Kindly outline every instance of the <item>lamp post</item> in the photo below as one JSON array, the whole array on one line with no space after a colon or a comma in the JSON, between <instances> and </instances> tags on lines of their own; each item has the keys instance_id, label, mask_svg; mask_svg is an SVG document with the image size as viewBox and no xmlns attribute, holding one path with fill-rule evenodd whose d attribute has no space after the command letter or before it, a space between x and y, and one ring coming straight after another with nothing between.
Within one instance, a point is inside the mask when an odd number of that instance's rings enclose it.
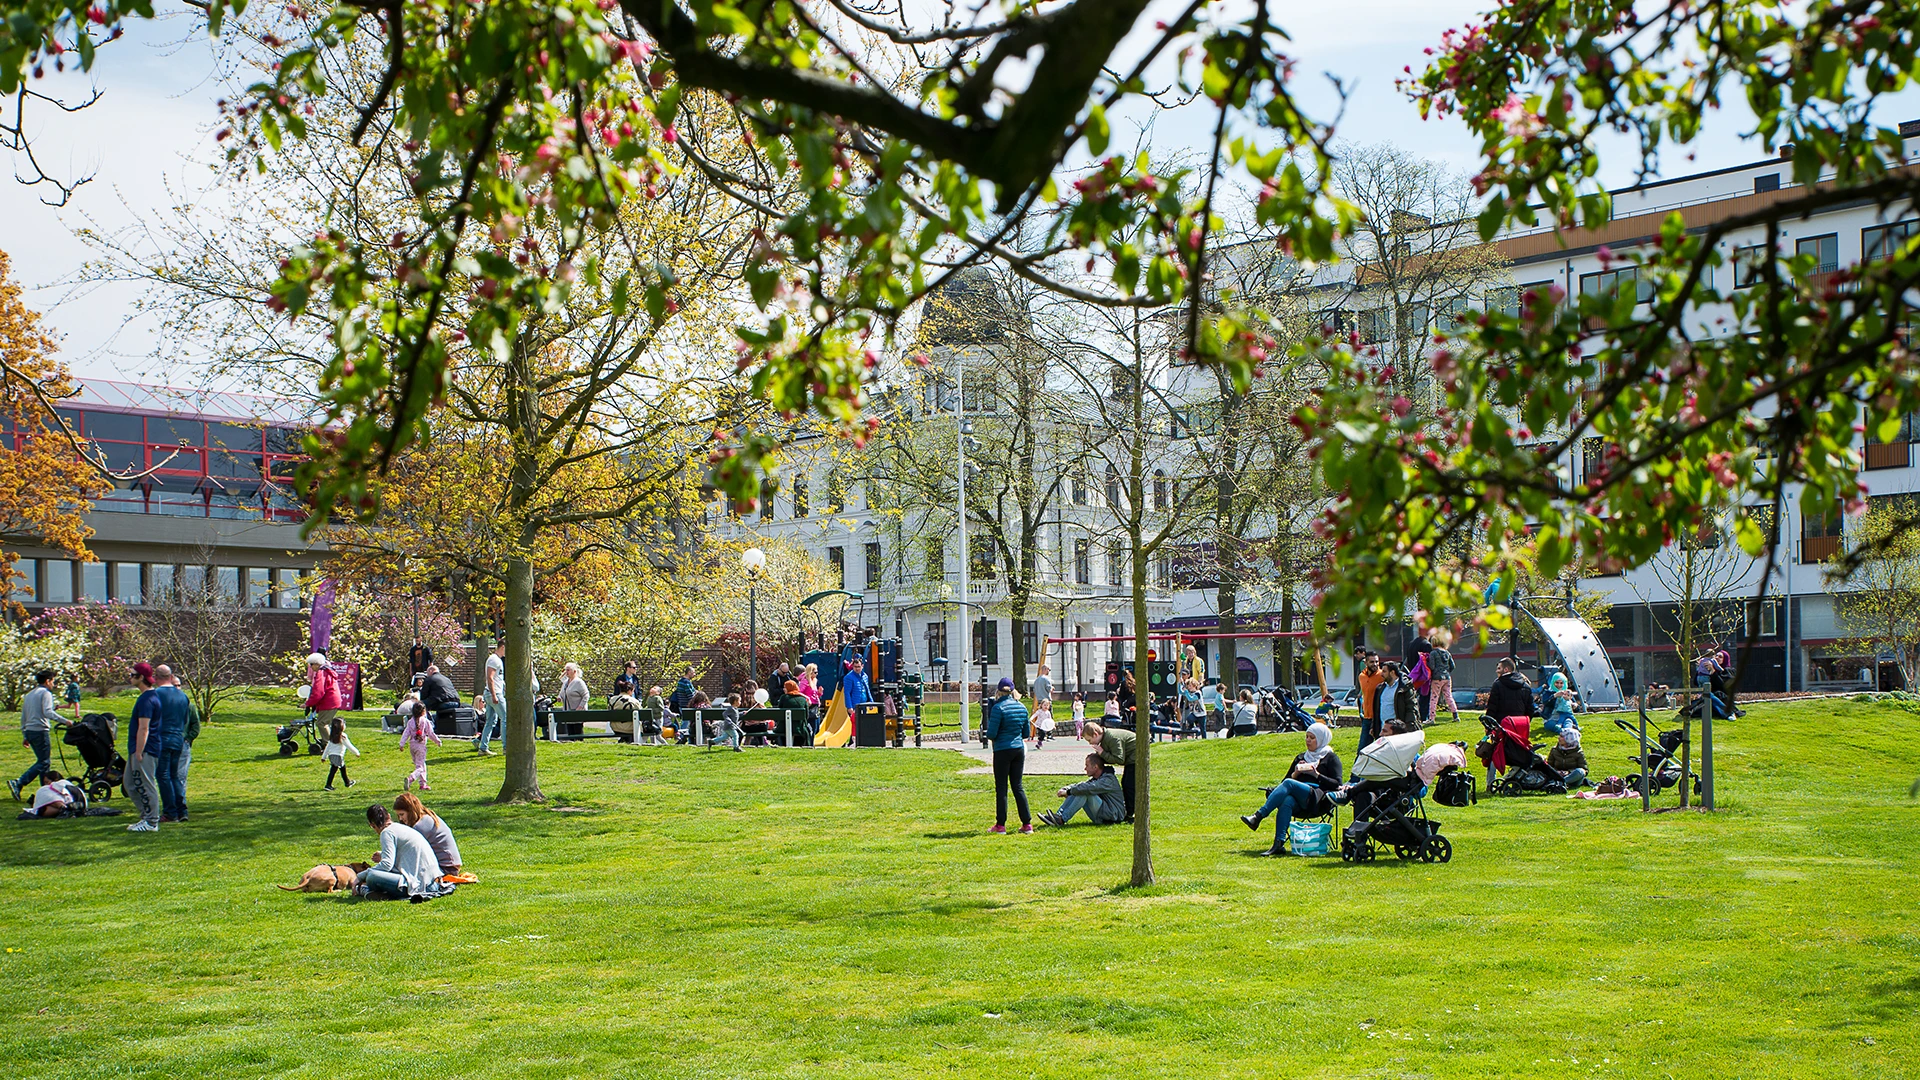
<instances>
[{"instance_id":1,"label":"lamp post","mask_svg":"<svg viewBox=\"0 0 1920 1080\"><path fill-rule=\"evenodd\" d=\"M960 559L960 664L959 731L961 746L969 742L969 694L967 664L971 649L969 616L970 560L966 515L966 454L973 427L964 415L964 364L956 364L956 387L955 400L957 451L957 483Z\"/></svg>"},{"instance_id":2,"label":"lamp post","mask_svg":"<svg viewBox=\"0 0 1920 1080\"><path fill-rule=\"evenodd\" d=\"M757 582L764 575L766 564L766 554L759 548L747 548L741 555L742 567L749 580L749 635L748 644L750 681L757 683Z\"/></svg>"}]
</instances>

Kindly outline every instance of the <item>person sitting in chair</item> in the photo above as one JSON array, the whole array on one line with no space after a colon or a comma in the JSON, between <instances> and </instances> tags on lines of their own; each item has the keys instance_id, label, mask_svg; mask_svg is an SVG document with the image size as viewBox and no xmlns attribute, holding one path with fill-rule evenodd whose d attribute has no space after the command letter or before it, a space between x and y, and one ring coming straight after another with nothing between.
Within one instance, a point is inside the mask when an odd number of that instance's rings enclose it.
<instances>
[{"instance_id":1,"label":"person sitting in chair","mask_svg":"<svg viewBox=\"0 0 1920 1080\"><path fill-rule=\"evenodd\" d=\"M1342 772L1340 759L1331 747L1331 733L1325 724L1314 723L1306 731L1306 749L1293 760L1286 777L1269 790L1265 804L1254 815L1243 815L1240 820L1252 830L1258 830L1267 815L1274 815L1276 822L1275 840L1265 856L1285 856L1288 829L1294 817L1318 817L1330 812L1329 794L1340 786Z\"/></svg>"}]
</instances>

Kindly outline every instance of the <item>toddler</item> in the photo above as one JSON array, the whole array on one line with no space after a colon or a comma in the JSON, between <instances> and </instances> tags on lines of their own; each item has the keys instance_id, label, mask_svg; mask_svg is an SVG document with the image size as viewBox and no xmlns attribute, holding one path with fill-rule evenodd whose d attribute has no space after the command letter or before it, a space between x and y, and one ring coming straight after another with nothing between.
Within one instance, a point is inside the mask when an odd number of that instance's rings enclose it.
<instances>
[{"instance_id":1,"label":"toddler","mask_svg":"<svg viewBox=\"0 0 1920 1080\"><path fill-rule=\"evenodd\" d=\"M350 788L355 782L348 775L344 757L349 750L356 756L360 756L360 752L351 742L346 733L344 721L336 716L330 724L323 755L330 767L324 790L334 790L333 780L336 774L345 782L345 786Z\"/></svg>"}]
</instances>

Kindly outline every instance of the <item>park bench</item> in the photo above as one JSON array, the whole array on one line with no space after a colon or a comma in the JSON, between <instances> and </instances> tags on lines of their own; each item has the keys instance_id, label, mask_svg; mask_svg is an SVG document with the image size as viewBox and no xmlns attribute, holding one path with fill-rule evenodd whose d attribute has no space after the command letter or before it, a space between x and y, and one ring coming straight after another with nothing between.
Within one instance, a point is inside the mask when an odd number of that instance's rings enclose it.
<instances>
[{"instance_id":1,"label":"park bench","mask_svg":"<svg viewBox=\"0 0 1920 1080\"><path fill-rule=\"evenodd\" d=\"M740 715L744 732L745 725L761 722L770 724L770 735L766 737L771 744L778 746L811 745L810 741L797 744L795 732L803 729L807 719L806 710L764 707L746 710Z\"/></svg>"},{"instance_id":2,"label":"park bench","mask_svg":"<svg viewBox=\"0 0 1920 1080\"><path fill-rule=\"evenodd\" d=\"M588 709L584 710L552 710L544 715L543 730L549 741L571 741L598 738L627 739L628 735L612 730L612 724L634 722L646 725L654 720L653 709L632 710ZM586 731L585 726L592 724L608 724L608 731Z\"/></svg>"}]
</instances>

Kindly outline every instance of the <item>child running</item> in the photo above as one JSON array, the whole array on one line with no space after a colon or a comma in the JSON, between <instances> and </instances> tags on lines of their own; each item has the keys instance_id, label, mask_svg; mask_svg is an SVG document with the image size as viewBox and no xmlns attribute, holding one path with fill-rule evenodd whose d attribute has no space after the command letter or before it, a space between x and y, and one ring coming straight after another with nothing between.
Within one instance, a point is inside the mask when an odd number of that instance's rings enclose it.
<instances>
[{"instance_id":1,"label":"child running","mask_svg":"<svg viewBox=\"0 0 1920 1080\"><path fill-rule=\"evenodd\" d=\"M431 791L427 781L427 743L430 739L434 745L442 745L442 740L435 731L424 704L416 702L402 732L402 746L410 751L416 768L403 782L403 791L408 790L411 785L417 782L420 791Z\"/></svg>"},{"instance_id":2,"label":"child running","mask_svg":"<svg viewBox=\"0 0 1920 1080\"><path fill-rule=\"evenodd\" d=\"M344 721L336 715L330 724L323 755L330 767L324 790L334 791L334 778L336 774L344 781L346 787L354 786L355 782L348 776L345 760L346 753L350 751L356 756L360 756L360 752L351 742L346 733Z\"/></svg>"}]
</instances>

